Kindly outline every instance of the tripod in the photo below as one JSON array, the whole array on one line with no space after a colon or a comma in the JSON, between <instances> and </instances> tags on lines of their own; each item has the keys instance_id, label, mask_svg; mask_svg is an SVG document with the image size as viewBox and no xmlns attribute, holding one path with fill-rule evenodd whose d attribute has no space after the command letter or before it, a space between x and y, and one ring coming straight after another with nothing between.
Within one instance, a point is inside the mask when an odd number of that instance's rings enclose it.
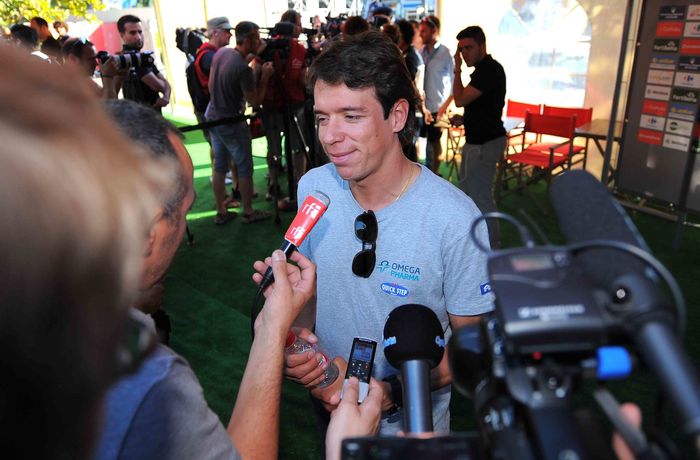
<instances>
[{"instance_id":1,"label":"tripod","mask_svg":"<svg viewBox=\"0 0 700 460\"><path fill-rule=\"evenodd\" d=\"M281 82L281 76L276 73L273 78L276 91L283 103L281 107L269 108L263 110L263 125L268 121L271 125L265 128L268 145L268 165L270 169L270 194L275 204L275 222L279 224L281 220L279 215L280 207L280 195L279 178L273 168L277 168L279 158L273 155L279 154L284 156L287 169L287 182L289 201L289 207L284 210L296 210L296 179L306 172L307 165L311 164L309 153L308 132L304 134L303 119L305 115L305 102L297 103L292 102ZM274 142L274 151L271 158L270 148ZM284 152L281 151L281 144L284 138Z\"/></svg>"}]
</instances>

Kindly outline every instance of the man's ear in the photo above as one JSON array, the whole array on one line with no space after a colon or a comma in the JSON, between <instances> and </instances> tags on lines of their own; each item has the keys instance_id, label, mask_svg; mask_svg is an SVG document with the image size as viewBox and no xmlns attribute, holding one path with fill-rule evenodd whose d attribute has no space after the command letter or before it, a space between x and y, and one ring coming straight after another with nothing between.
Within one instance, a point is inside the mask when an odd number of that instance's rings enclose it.
<instances>
[{"instance_id":1,"label":"man's ear","mask_svg":"<svg viewBox=\"0 0 700 460\"><path fill-rule=\"evenodd\" d=\"M405 127L408 117L409 105L407 99L399 99L394 105L391 111L390 115L392 123L393 132L397 133L401 131Z\"/></svg>"},{"instance_id":2,"label":"man's ear","mask_svg":"<svg viewBox=\"0 0 700 460\"><path fill-rule=\"evenodd\" d=\"M152 220L148 231L147 236L144 252L144 257L149 257L153 252L159 232L158 231L158 227L164 224L165 217L162 209L161 208Z\"/></svg>"}]
</instances>

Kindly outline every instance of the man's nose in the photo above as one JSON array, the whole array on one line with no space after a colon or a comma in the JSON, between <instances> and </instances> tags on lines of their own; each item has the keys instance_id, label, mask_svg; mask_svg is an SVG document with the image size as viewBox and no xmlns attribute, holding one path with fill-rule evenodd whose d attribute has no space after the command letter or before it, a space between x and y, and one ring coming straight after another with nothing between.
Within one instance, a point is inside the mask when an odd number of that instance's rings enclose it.
<instances>
[{"instance_id":1,"label":"man's nose","mask_svg":"<svg viewBox=\"0 0 700 460\"><path fill-rule=\"evenodd\" d=\"M339 122L337 118L333 117L329 117L325 125L320 127L321 137L321 141L325 144L332 144L342 140L342 130Z\"/></svg>"}]
</instances>

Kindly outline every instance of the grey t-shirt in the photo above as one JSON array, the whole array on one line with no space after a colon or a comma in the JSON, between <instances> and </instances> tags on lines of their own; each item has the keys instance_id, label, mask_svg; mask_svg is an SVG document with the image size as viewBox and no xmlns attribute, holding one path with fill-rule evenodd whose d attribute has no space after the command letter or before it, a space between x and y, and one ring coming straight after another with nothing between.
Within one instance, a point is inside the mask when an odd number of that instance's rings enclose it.
<instances>
[{"instance_id":1,"label":"grey t-shirt","mask_svg":"<svg viewBox=\"0 0 700 460\"><path fill-rule=\"evenodd\" d=\"M243 114L245 110L246 101L243 93L253 91L255 87L255 81L253 72L239 52L232 48L222 47L217 50L212 61L209 79L210 102L205 113L206 118L210 121Z\"/></svg>"},{"instance_id":2,"label":"grey t-shirt","mask_svg":"<svg viewBox=\"0 0 700 460\"><path fill-rule=\"evenodd\" d=\"M398 201L375 213L378 221L378 238L376 244L376 266L370 277L365 279L354 275L351 269L353 257L362 249L362 242L354 235L354 219L364 211L350 192L348 182L339 177L333 165L328 164L308 172L300 181L298 189L299 204L316 189L330 196L331 202L326 212L302 244L300 250L317 264L317 299L316 332L322 346L333 356L339 355L347 359L354 336L371 338L379 343L372 376L379 380L399 371L386 362L381 344L384 325L388 314L396 307L411 303L425 305L435 311L448 338L450 334L448 313L463 316L478 315L493 309L493 300L488 286L485 254L479 251L468 235L471 223L481 214L472 201L460 190L422 166L417 180ZM436 431L449 432L449 408L450 386L433 392L433 418ZM401 429L400 418L396 417L382 422L382 435ZM480 224L477 234L482 244L488 247L486 224Z\"/></svg>"}]
</instances>

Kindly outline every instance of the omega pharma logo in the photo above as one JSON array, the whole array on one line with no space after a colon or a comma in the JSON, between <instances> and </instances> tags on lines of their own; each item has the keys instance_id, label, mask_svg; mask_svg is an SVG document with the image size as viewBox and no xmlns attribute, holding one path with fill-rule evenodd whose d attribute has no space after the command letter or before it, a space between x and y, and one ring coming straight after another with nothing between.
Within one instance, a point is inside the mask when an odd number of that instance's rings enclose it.
<instances>
[{"instance_id":1,"label":"omega pharma logo","mask_svg":"<svg viewBox=\"0 0 700 460\"><path fill-rule=\"evenodd\" d=\"M380 273L387 273L392 277L404 280L419 281L421 272L420 267L383 260L378 264L378 269Z\"/></svg>"}]
</instances>

